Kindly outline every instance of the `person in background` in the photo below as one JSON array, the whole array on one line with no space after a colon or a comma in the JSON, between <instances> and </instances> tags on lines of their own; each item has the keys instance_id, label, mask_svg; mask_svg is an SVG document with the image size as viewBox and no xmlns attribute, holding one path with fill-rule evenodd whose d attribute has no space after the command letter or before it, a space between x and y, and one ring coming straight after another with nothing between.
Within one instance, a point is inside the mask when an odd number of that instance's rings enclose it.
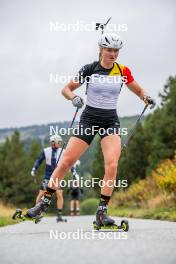
<instances>
[{"instance_id":1,"label":"person in background","mask_svg":"<svg viewBox=\"0 0 176 264\"><path fill-rule=\"evenodd\" d=\"M62 139L60 135L52 135L50 138L50 146L43 149L39 156L34 163L31 173L31 174L34 178L38 169L44 160L45 162L45 170L39 191L39 192L36 199L36 205L40 202L43 195L46 190L48 183L53 172L57 165L57 161L61 151L61 147ZM63 191L64 190L60 189L56 191L57 201L57 222L62 221L63 221L62 215L63 201Z\"/></svg>"}]
</instances>

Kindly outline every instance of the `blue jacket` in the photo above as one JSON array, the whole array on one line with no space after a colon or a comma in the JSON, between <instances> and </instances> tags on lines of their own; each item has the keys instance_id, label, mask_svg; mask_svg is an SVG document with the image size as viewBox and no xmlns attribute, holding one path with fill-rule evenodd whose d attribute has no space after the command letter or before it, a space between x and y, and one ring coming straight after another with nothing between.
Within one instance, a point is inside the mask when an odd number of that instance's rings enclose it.
<instances>
[{"instance_id":1,"label":"blue jacket","mask_svg":"<svg viewBox=\"0 0 176 264\"><path fill-rule=\"evenodd\" d=\"M45 179L49 180L54 170L57 166L57 164L56 163L60 155L61 149L63 148L58 148L58 149L50 147L46 147L48 148L44 148L37 160L35 162L33 166L33 169L36 171L39 167L43 161L44 159L45 161L45 168L44 179ZM76 173L76 170L74 165L71 169L72 173ZM61 159L64 152L63 150L61 157L59 158Z\"/></svg>"}]
</instances>

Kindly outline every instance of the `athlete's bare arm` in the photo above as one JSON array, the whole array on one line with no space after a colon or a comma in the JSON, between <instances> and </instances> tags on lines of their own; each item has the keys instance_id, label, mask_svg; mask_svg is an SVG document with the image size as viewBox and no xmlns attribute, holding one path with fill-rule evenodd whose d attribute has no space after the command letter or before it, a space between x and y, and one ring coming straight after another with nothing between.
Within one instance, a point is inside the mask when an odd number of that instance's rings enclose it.
<instances>
[{"instance_id":1,"label":"athlete's bare arm","mask_svg":"<svg viewBox=\"0 0 176 264\"><path fill-rule=\"evenodd\" d=\"M74 90L81 86L82 85L78 82L76 82L72 80L62 89L62 94L66 99L71 100L77 95L73 93Z\"/></svg>"},{"instance_id":2,"label":"athlete's bare arm","mask_svg":"<svg viewBox=\"0 0 176 264\"><path fill-rule=\"evenodd\" d=\"M133 81L129 84L127 84L127 87L134 93L139 97L141 98L139 99L143 99L145 95L146 96L147 95L146 91L143 89L141 87L136 81Z\"/></svg>"}]
</instances>

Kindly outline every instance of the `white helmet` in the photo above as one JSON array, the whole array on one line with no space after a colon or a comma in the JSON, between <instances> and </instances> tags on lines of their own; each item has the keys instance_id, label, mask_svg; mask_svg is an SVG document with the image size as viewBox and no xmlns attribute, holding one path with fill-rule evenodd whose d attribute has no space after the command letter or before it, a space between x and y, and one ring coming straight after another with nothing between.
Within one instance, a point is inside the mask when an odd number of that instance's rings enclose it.
<instances>
[{"instance_id":1,"label":"white helmet","mask_svg":"<svg viewBox=\"0 0 176 264\"><path fill-rule=\"evenodd\" d=\"M50 142L58 143L62 141L62 139L60 135L52 135L50 138Z\"/></svg>"},{"instance_id":2,"label":"white helmet","mask_svg":"<svg viewBox=\"0 0 176 264\"><path fill-rule=\"evenodd\" d=\"M117 49L121 49L123 45L123 43L121 39L117 34L113 33L106 33L102 34L100 39L98 43L99 46L102 47L112 48Z\"/></svg>"}]
</instances>

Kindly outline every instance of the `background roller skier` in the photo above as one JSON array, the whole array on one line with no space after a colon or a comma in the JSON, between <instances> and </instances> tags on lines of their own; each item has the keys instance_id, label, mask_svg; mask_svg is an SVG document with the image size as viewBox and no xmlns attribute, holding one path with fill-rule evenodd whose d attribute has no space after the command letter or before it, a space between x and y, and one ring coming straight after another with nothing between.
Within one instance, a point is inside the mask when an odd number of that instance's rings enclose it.
<instances>
[{"instance_id":1,"label":"background roller skier","mask_svg":"<svg viewBox=\"0 0 176 264\"><path fill-rule=\"evenodd\" d=\"M34 178L36 175L36 173L38 169L44 160L45 160L45 170L43 178L38 195L36 199L36 205L40 202L43 195L46 190L48 183L53 172L57 165L57 163L56 163L61 151L61 147L62 139L60 135L52 135L50 138L50 142L51 146L43 149L38 158L35 162L32 169L31 174ZM57 221L63 221L62 215L63 203L63 190L61 189L56 191L57 201Z\"/></svg>"},{"instance_id":2,"label":"background roller skier","mask_svg":"<svg viewBox=\"0 0 176 264\"><path fill-rule=\"evenodd\" d=\"M70 203L70 214L71 216L75 215L79 216L80 214L80 203L81 195L83 192L83 191L80 187L80 181L79 176L76 171L71 170L72 172L72 180L71 185L67 192L68 193L70 198L69 197Z\"/></svg>"}]
</instances>

